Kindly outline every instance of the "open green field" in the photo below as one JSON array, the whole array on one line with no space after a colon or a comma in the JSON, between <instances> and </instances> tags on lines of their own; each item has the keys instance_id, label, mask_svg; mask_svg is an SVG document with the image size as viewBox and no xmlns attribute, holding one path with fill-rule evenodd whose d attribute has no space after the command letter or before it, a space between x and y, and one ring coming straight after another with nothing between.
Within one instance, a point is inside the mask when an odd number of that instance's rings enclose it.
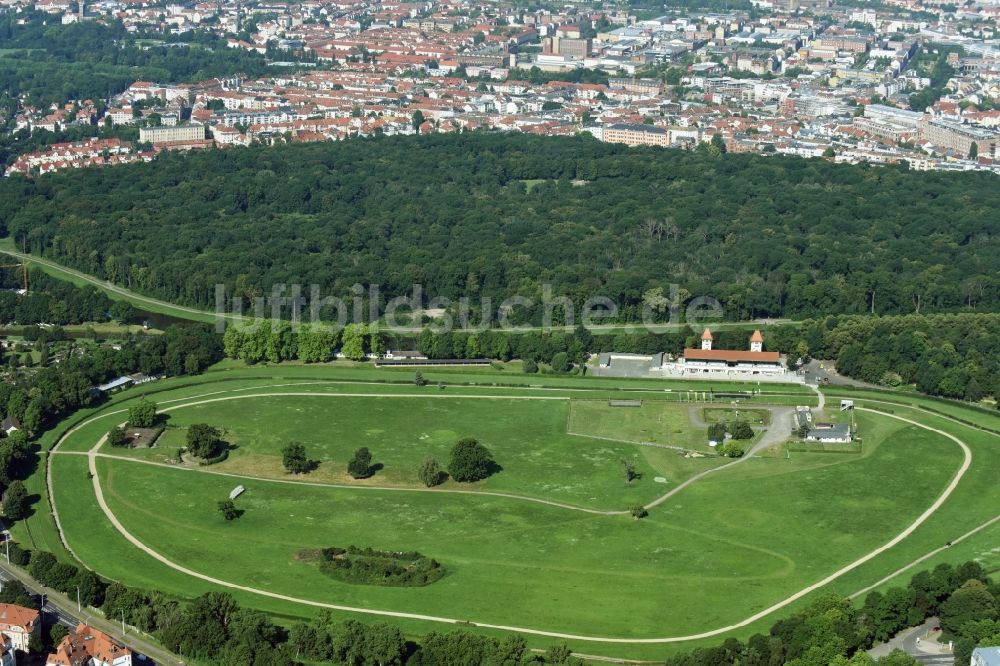
<instances>
[{"instance_id":1,"label":"open green field","mask_svg":"<svg viewBox=\"0 0 1000 666\"><path fill-rule=\"evenodd\" d=\"M673 484L720 463L718 458L688 459L676 452L570 435L566 431L567 413L579 402L556 396L484 398L480 393L462 397L426 390L382 397L357 397L335 393L256 397L259 391L235 399L169 408L169 428L155 448L106 452L159 460L176 460L176 448L183 446L187 427L195 423L224 424L224 439L232 446L228 459L211 470L259 477L288 478L281 465L281 450L290 440L304 443L309 458L318 462L318 468L300 478L309 482L375 486L420 487L417 472L422 461L430 456L446 467L451 448L462 437L474 437L491 450L504 471L470 487L487 491L512 492L593 508L619 510L637 502L648 502L665 490L650 480L627 485L623 483L621 459L628 458L645 478L663 477ZM346 473L347 464L356 448L369 447L379 468L372 477L357 482ZM471 486L448 481L439 488L457 489Z\"/></svg>"},{"instance_id":2,"label":"open green field","mask_svg":"<svg viewBox=\"0 0 1000 666\"><path fill-rule=\"evenodd\" d=\"M643 400L641 407L615 407L605 400L574 400L571 404L567 430L574 434L604 439L678 447L706 454L712 454L712 450L708 445L707 431L701 420L706 409L703 404L679 403L675 401L653 400ZM767 410L758 410L768 414Z\"/></svg>"},{"instance_id":3,"label":"open green field","mask_svg":"<svg viewBox=\"0 0 1000 666\"><path fill-rule=\"evenodd\" d=\"M746 421L753 426L758 426L769 425L771 422L771 414L769 410L754 409L706 407L702 409L702 418L705 423L730 422L742 419Z\"/></svg>"},{"instance_id":4,"label":"open green field","mask_svg":"<svg viewBox=\"0 0 1000 666\"><path fill-rule=\"evenodd\" d=\"M64 440L52 458L54 496L67 542L77 557L108 577L186 598L218 585L183 573L137 550L113 527L95 501L85 455L144 391L169 415L169 426L156 449L102 450L95 461L107 506L131 535L174 564L248 590L234 590L240 601L284 618L312 616L317 608L252 592L273 592L314 603L416 614L586 636L637 639L690 635L740 622L880 546L909 525L944 489L963 460L959 447L942 436L883 415L858 411L864 452L846 457L788 451L781 457L751 458L698 479L636 522L627 515L604 515L670 492L681 481L726 462L716 457L688 458L671 449L633 444L659 437L674 446L704 445L704 428L690 417L729 407L674 401L662 389L639 408L608 408L607 397L656 392L656 382L583 378L532 377L500 371L430 371L432 386L415 387L410 373L361 367L284 365L271 368L227 369L163 382L120 394ZM297 550L335 545L421 551L449 568L445 578L424 588L380 588L338 582L293 557ZM445 463L456 438L474 436L489 447L504 470L483 482L422 489L414 476L417 464L430 455ZM938 523L936 514L900 545L830 584L847 595L954 536L957 527ZM188 426L201 421L223 428L234 449L220 465L192 468L173 462ZM580 652L642 658L660 658L670 646L569 641ZM291 439L301 440L320 467L308 475L290 478L280 467L280 448ZM368 446L382 467L371 479L356 481L344 474L345 462L357 446ZM247 513L226 524L214 507L239 482L249 489L237 502ZM753 410L769 416L768 404L784 398L805 402L795 387L774 387L778 394L755 399ZM963 484L984 489L975 464L954 493L979 506ZM399 619L404 630L423 633L442 626L429 620ZM621 459L632 459L642 477L628 486L623 481ZM973 447L996 437L961 426ZM981 522L988 508L966 513L963 524ZM42 515L29 520L33 533L48 533ZM532 644L548 646L554 638L536 637ZM780 615L747 627L760 630ZM936 428L949 422L929 414ZM950 498L938 513L954 509Z\"/></svg>"}]
</instances>

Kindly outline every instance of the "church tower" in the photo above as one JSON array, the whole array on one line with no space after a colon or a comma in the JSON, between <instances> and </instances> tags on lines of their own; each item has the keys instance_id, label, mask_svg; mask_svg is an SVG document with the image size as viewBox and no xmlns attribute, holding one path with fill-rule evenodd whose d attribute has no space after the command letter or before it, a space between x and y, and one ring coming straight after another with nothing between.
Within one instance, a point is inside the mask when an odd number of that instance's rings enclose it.
<instances>
[{"instance_id":1,"label":"church tower","mask_svg":"<svg viewBox=\"0 0 1000 666\"><path fill-rule=\"evenodd\" d=\"M750 339L750 352L763 352L763 337L758 328L753 333Z\"/></svg>"},{"instance_id":2,"label":"church tower","mask_svg":"<svg viewBox=\"0 0 1000 666\"><path fill-rule=\"evenodd\" d=\"M711 350L712 348L713 337L709 329L706 327L701 337L701 349L706 350Z\"/></svg>"}]
</instances>

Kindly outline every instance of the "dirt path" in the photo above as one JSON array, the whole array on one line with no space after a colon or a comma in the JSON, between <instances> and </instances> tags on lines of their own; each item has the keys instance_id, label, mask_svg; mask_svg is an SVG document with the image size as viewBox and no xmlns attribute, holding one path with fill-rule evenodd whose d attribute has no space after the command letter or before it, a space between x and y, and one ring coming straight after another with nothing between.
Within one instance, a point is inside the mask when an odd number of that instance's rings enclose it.
<instances>
[{"instance_id":1,"label":"dirt path","mask_svg":"<svg viewBox=\"0 0 1000 666\"><path fill-rule=\"evenodd\" d=\"M50 454L71 455L87 455L175 469L192 471L240 479L312 486L321 486L344 489L407 492L423 492L497 497L535 503L602 516L621 516L629 514L629 510L616 510L596 509L534 497L493 491L334 484L325 484L289 479L258 477L201 468L195 468L102 453L98 452L100 445L88 452L65 452L58 450L59 444L79 429L97 419L112 414L123 413L127 410L118 410L96 416L78 425L64 435L52 450ZM546 396L466 395L461 394L325 393L288 391L263 393L243 393L264 387L250 387L232 390L239 395L224 395L204 399L186 398L165 401L160 404L171 404L159 411L166 412L181 408L217 402L250 398L292 396L325 397L375 397L398 398L460 399L537 400L566 401L566 397ZM734 466L749 459L753 454L785 439L784 429L774 427L777 412L790 412L790 408L775 407L771 425L766 428L762 438L747 455L720 466L706 470L690 478L644 505L647 510L659 506L684 489L711 473ZM57 529L62 539L62 531L53 502L53 513L56 517ZM612 440L624 444L642 446L646 444ZM207 395L225 394L230 391L217 391ZM679 447L652 445L684 450ZM309 382L303 384L320 384L324 382ZM282 386L298 386L299 382ZM50 464L46 471L50 478Z\"/></svg>"},{"instance_id":2,"label":"dirt path","mask_svg":"<svg viewBox=\"0 0 1000 666\"><path fill-rule=\"evenodd\" d=\"M960 536L951 540L947 544L926 553L920 557L915 559L876 582L850 595L849 598L854 599L866 594L911 569L915 566L961 542L973 536L983 530L1000 521L1000 515L997 515Z\"/></svg>"},{"instance_id":3,"label":"dirt path","mask_svg":"<svg viewBox=\"0 0 1000 666\"><path fill-rule=\"evenodd\" d=\"M873 559L904 540L937 511L953 492L972 463L972 454L967 445L951 434L904 417L868 409L858 408L909 423L941 435L953 441L963 450L964 460L948 485L934 503L906 528L887 543L811 585L738 623L692 635L651 638L623 638L580 635L532 628L484 623L469 623L465 620L413 613L357 607L320 602L241 585L200 573L174 562L145 544L127 530L107 505L97 468L99 450L106 440L105 434L86 454L94 492L99 506L112 526L132 545L164 565L192 577L226 588L308 606L371 615L428 621L449 624L469 624L479 627L568 640L625 644L656 644L682 642L718 636L752 624L791 604ZM708 471L690 479L654 501L648 506L657 506L698 479L746 460L748 456ZM250 394L248 396L230 396L199 401L203 403L249 396L269 394ZM79 425L60 439L60 443L70 434L92 420ZM345 395L308 393L304 395ZM490 396L468 396L482 399ZM271 395L291 395L289 392ZM773 418L772 427L778 426ZM372 394L383 397L387 394ZM176 404L173 408L185 406Z\"/></svg>"}]
</instances>

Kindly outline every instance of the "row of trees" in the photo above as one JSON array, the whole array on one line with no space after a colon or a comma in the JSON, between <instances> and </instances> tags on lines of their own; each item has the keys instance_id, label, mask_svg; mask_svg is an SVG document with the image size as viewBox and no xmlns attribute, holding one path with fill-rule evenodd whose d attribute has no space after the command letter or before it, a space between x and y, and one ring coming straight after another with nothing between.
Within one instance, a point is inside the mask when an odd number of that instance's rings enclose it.
<instances>
[{"instance_id":1,"label":"row of trees","mask_svg":"<svg viewBox=\"0 0 1000 666\"><path fill-rule=\"evenodd\" d=\"M48 552L23 550L11 543L11 561L27 568L30 574L42 584L72 595L79 589L81 602L86 606L98 608L109 618L124 618L125 622L155 636L170 650L185 657L217 663L221 666L286 666L298 664L300 660L324 661L361 666L365 664L398 665L476 664L502 666L514 664L581 664L563 645L537 656L529 651L522 637L513 635L500 640L460 631L444 634L430 633L415 643L406 639L397 627L381 622L367 624L352 620L334 620L329 612L321 611L311 622L295 624L288 630L272 623L265 614L241 607L229 594L220 592L206 593L183 605L162 595L104 580L91 571L60 562ZM16 584L6 583L0 597L1 601L33 606L33 600Z\"/></svg>"},{"instance_id":2,"label":"row of trees","mask_svg":"<svg viewBox=\"0 0 1000 666\"><path fill-rule=\"evenodd\" d=\"M804 322L800 325L775 327L769 334L768 344L795 354L835 360L838 372L864 381L889 387L912 384L923 393L973 401L1000 395L1000 315L992 313L947 314L870 317L832 317Z\"/></svg>"},{"instance_id":3,"label":"row of trees","mask_svg":"<svg viewBox=\"0 0 1000 666\"><path fill-rule=\"evenodd\" d=\"M955 664L967 664L976 640L983 645L1000 637L996 623L1000 587L988 579L981 565L974 561L957 566L940 564L933 570L916 573L906 587L892 588L884 594L872 591L859 609L848 600L829 594L822 596L800 612L776 622L767 634L755 634L746 643L732 637L717 647L703 648L668 657L665 666L768 666L775 663L793 666L871 666L874 662L865 650L891 636L901 629L918 624L928 617L940 612L942 627L956 639ZM900 650L878 660L879 666L917 666L918 662Z\"/></svg>"},{"instance_id":4,"label":"row of trees","mask_svg":"<svg viewBox=\"0 0 1000 666\"><path fill-rule=\"evenodd\" d=\"M414 349L431 359L462 359L489 358L503 361L519 358L533 365L534 369L526 368L526 372L536 372L538 363L550 364L555 372L565 372L585 360L585 354L607 351L650 353L664 351L677 352L696 341L696 333L688 326L666 333L626 333L596 336L580 324L573 331L535 332L520 332L497 330L435 332L428 326L418 334L387 332L372 324L350 324L342 329L319 325L302 325L294 329L290 323L261 320L253 323L230 325L223 336L223 345L226 356L252 363L264 361L273 362L295 359L307 362L329 361L336 349L348 359L361 360L372 354L378 356L390 349Z\"/></svg>"},{"instance_id":5,"label":"row of trees","mask_svg":"<svg viewBox=\"0 0 1000 666\"><path fill-rule=\"evenodd\" d=\"M434 458L425 458L418 470L418 478L427 487L437 486L449 477L458 482L469 483L485 479L500 469L494 459L490 450L473 438L463 438L456 443L451 452L447 473ZM347 468L348 474L356 479L365 478L374 473L370 451L363 447L356 451Z\"/></svg>"},{"instance_id":6,"label":"row of trees","mask_svg":"<svg viewBox=\"0 0 1000 666\"><path fill-rule=\"evenodd\" d=\"M553 647L543 654L535 653L528 649L525 639L518 635L510 635L497 639L458 630L445 633L434 632L424 636L416 643L408 642L398 628L383 622L367 624L354 620L336 621L328 611L321 611L313 621L294 625L289 629L288 644L298 655L310 660L354 665L369 664L391 665L404 663L413 666L464 666L472 663L481 666L515 666L533 664L560 664L568 666L582 666L583 661L572 656L569 648L563 645Z\"/></svg>"},{"instance_id":7,"label":"row of trees","mask_svg":"<svg viewBox=\"0 0 1000 666\"><path fill-rule=\"evenodd\" d=\"M217 283L244 300L268 295L277 284L318 285L322 297L338 297L352 310L357 300L365 312L423 288L417 307L434 307L431 298L450 299L453 314L464 296L473 322L497 317L506 298L521 297L508 311L510 322L543 324L545 284L579 310L593 297L609 298L617 321L639 321L645 308L661 320L668 310L643 295L677 282L682 309L696 296L713 296L730 319L858 313L939 312L1000 306L1000 258L991 224L1000 199L987 174L958 174L832 164L824 160L629 148L582 138L477 133L365 139L340 142L161 154L154 164L133 164L110 170L68 170L33 180L5 179L0 185L0 232L73 267L157 297L211 309ZM355 285L380 287L358 295ZM524 180L542 181L528 191ZM903 201L892 193L910 192Z\"/></svg>"},{"instance_id":8,"label":"row of trees","mask_svg":"<svg viewBox=\"0 0 1000 666\"><path fill-rule=\"evenodd\" d=\"M341 355L352 360L364 360L368 354L379 356L386 352L385 336L381 333L377 325L349 324L342 328L314 325L303 325L296 328L286 321L255 320L247 323L233 324L228 326L223 336L223 348L226 356L254 363L265 361L273 363L295 359L308 363L330 361L335 349L340 349Z\"/></svg>"},{"instance_id":9,"label":"row of trees","mask_svg":"<svg viewBox=\"0 0 1000 666\"><path fill-rule=\"evenodd\" d=\"M474 482L484 479L499 470L490 450L473 438L462 438L452 448L447 473L434 458L425 458L418 470L418 477L425 486L430 487L440 484L449 477L458 482ZM298 474L306 473L315 467L317 462L309 460L305 447L301 442L294 441L288 443L282 450L283 466L287 473ZM371 452L367 447L361 447L355 451L346 468L347 473L354 479L368 478L376 472Z\"/></svg>"},{"instance_id":10,"label":"row of trees","mask_svg":"<svg viewBox=\"0 0 1000 666\"><path fill-rule=\"evenodd\" d=\"M767 327L767 348L787 354L791 363L812 358L835 359L839 373L868 382L893 387L913 383L922 393L975 401L1000 393L1000 314L971 313L832 317ZM273 326L261 325L244 329L230 326L225 335L227 356L253 361L292 358L309 361L328 361L339 346L344 354L361 360L367 353L383 354L386 348L418 350L430 358L490 358L499 360L524 359L526 372L537 371L538 363L548 363L557 372L566 372L590 354L611 351L627 353L676 353L697 343L697 333L688 325L666 333L639 332L595 335L581 325L568 332L516 332L500 330L434 332L428 327L419 334L387 333L372 325L350 325L342 331L321 326L304 326L296 333L287 322ZM718 348L746 348L748 331L724 329L714 332Z\"/></svg>"}]
</instances>

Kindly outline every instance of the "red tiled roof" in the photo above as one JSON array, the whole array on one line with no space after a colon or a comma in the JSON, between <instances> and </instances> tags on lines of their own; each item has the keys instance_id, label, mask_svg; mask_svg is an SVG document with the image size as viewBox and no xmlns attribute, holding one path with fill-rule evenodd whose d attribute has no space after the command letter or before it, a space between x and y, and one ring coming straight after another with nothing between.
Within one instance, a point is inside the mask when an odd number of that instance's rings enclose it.
<instances>
[{"instance_id":1,"label":"red tiled roof","mask_svg":"<svg viewBox=\"0 0 1000 666\"><path fill-rule=\"evenodd\" d=\"M20 627L29 633L33 631L34 624L39 620L39 611L11 604L0 604L0 628Z\"/></svg>"},{"instance_id":2,"label":"red tiled roof","mask_svg":"<svg viewBox=\"0 0 1000 666\"><path fill-rule=\"evenodd\" d=\"M780 361L780 357L778 352L757 352L734 350L719 350L685 349L683 353L685 360L738 362L742 361L749 362L776 363Z\"/></svg>"}]
</instances>

